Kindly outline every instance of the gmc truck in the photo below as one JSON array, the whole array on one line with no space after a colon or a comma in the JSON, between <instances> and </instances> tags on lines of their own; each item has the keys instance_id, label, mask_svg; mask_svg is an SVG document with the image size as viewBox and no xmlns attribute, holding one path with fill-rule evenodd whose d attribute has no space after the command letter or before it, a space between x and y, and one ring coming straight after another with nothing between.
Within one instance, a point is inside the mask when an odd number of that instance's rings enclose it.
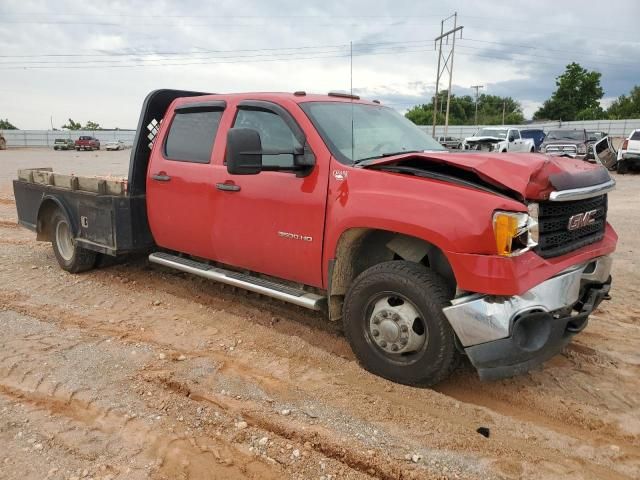
<instances>
[{"instance_id":1,"label":"gmc truck","mask_svg":"<svg viewBox=\"0 0 640 480\"><path fill-rule=\"evenodd\" d=\"M22 169L14 185L19 223L36 232L38 240L51 242L60 267L75 274L95 267L97 257L145 252L152 263L229 284L313 310L325 311L329 321L341 321L347 339L362 366L375 374L402 384L429 386L444 380L465 354L484 380L522 374L558 353L587 323L589 315L609 294L611 259L618 237L607 221L607 194L615 185L605 168L580 161L526 153L519 154L450 152L391 108L344 94L269 93L215 94L160 89L149 94L143 105L126 180L57 174L47 169Z\"/></svg>"}]
</instances>

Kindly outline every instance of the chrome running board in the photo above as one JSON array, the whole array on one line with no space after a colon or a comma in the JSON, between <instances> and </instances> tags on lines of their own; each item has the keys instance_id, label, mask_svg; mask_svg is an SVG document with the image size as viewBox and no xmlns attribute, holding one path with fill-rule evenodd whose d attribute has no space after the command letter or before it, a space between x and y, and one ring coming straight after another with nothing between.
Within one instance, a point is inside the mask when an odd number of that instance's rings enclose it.
<instances>
[{"instance_id":1,"label":"chrome running board","mask_svg":"<svg viewBox=\"0 0 640 480\"><path fill-rule=\"evenodd\" d=\"M326 297L261 278L242 273L224 269L190 259L181 257L163 252L156 252L149 255L149 261L154 263L237 287L241 288L313 310L323 310L326 303Z\"/></svg>"}]
</instances>

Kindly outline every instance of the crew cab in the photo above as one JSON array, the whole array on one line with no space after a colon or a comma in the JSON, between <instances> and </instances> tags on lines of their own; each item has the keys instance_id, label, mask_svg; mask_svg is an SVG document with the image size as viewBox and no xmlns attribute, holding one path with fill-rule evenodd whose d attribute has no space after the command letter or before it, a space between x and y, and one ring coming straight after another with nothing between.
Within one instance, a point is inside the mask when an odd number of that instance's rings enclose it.
<instances>
[{"instance_id":1,"label":"crew cab","mask_svg":"<svg viewBox=\"0 0 640 480\"><path fill-rule=\"evenodd\" d=\"M82 150L100 150L100 141L96 138L92 136L80 136L75 142L75 148L77 151Z\"/></svg>"},{"instance_id":2,"label":"crew cab","mask_svg":"<svg viewBox=\"0 0 640 480\"><path fill-rule=\"evenodd\" d=\"M342 321L346 337L360 363L372 373L408 385L434 385L448 376L465 354L484 380L523 373L559 352L587 323L589 315L609 293L611 259L618 237L607 221L607 194L615 184L603 166L535 154L470 153L449 151L391 108L343 94L320 95L277 93L214 94L160 89L149 94L143 106L131 155L128 178L116 179L57 174L49 169L21 169L14 186L19 223L35 231L39 240L52 242L54 255L62 269L76 273L93 268L99 255L117 256L144 251L152 263L228 284L325 313L330 321Z\"/></svg>"},{"instance_id":3,"label":"crew cab","mask_svg":"<svg viewBox=\"0 0 640 480\"><path fill-rule=\"evenodd\" d=\"M535 152L536 148L533 139L522 137L519 129L515 128L497 127L486 127L479 130L471 137L464 138L463 149L505 153L508 152Z\"/></svg>"}]
</instances>

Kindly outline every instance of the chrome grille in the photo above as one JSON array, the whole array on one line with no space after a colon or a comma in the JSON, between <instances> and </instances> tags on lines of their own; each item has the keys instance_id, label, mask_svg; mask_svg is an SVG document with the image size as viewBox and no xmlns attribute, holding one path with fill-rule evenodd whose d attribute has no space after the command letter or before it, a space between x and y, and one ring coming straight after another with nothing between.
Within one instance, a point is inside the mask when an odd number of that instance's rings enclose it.
<instances>
[{"instance_id":1,"label":"chrome grille","mask_svg":"<svg viewBox=\"0 0 640 480\"><path fill-rule=\"evenodd\" d=\"M566 144L568 145L548 145L545 150L545 153L553 155L561 155L565 154L572 155L577 155L577 145Z\"/></svg>"}]
</instances>

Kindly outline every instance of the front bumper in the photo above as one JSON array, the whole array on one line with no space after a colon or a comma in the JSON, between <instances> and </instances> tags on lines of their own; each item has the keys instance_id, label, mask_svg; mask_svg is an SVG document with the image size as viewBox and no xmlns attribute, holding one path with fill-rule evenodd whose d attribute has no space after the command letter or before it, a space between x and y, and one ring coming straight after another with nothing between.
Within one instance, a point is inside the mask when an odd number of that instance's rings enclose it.
<instances>
[{"instance_id":1,"label":"front bumper","mask_svg":"<svg viewBox=\"0 0 640 480\"><path fill-rule=\"evenodd\" d=\"M572 337L586 326L588 316L608 294L610 286L611 256L602 256L585 263L574 266L543 282L521 295L506 297L476 294L452 300L452 306L442 309L466 353L482 379L494 379L520 374L545 361L560 351Z\"/></svg>"}]
</instances>

